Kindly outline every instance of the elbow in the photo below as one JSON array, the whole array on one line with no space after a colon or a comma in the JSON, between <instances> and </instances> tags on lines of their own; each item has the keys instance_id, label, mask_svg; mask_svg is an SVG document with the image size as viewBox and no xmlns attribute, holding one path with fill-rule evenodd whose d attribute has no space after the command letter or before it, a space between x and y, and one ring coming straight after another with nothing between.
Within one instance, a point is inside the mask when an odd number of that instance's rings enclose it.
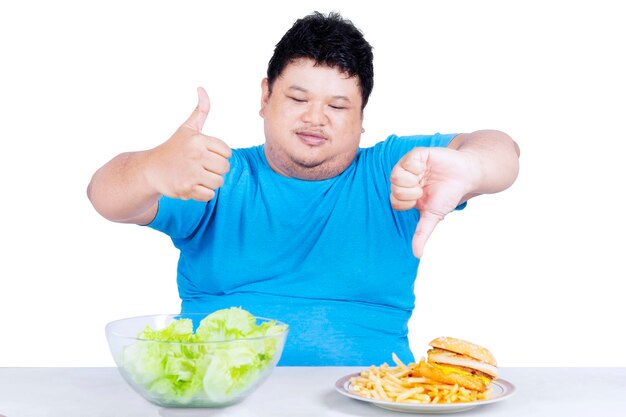
<instances>
[{"instance_id":1,"label":"elbow","mask_svg":"<svg viewBox=\"0 0 626 417\"><path fill-rule=\"evenodd\" d=\"M514 172L513 179L511 183L512 184L517 178L519 174L520 166L519 158L520 158L521 153L520 148L517 142L507 135L509 139L515 153L515 156L512 156L513 163L514 167Z\"/></svg>"},{"instance_id":2,"label":"elbow","mask_svg":"<svg viewBox=\"0 0 626 417\"><path fill-rule=\"evenodd\" d=\"M92 204L92 205L94 204L93 199L93 178L89 183L87 187L86 192L87 197Z\"/></svg>"},{"instance_id":3,"label":"elbow","mask_svg":"<svg viewBox=\"0 0 626 417\"><path fill-rule=\"evenodd\" d=\"M514 182L517 177L519 173L519 158L521 153L520 148L518 144L511 136L504 132L498 131L494 131L494 134L503 142L509 145L512 151L507 152L509 156L505 158L509 160L511 168L512 174L512 180L510 185Z\"/></svg>"},{"instance_id":4,"label":"elbow","mask_svg":"<svg viewBox=\"0 0 626 417\"><path fill-rule=\"evenodd\" d=\"M520 152L520 148L518 144L512 137L507 134L503 132L498 132L505 137L508 142L509 140L509 142L513 148L514 151L517 157L519 158L521 153Z\"/></svg>"},{"instance_id":5,"label":"elbow","mask_svg":"<svg viewBox=\"0 0 626 417\"><path fill-rule=\"evenodd\" d=\"M509 135L506 133L502 131L496 130L491 130L491 135L501 140L501 141L508 142L511 146L517 157L519 158L521 153L520 152L520 148L516 141Z\"/></svg>"},{"instance_id":6,"label":"elbow","mask_svg":"<svg viewBox=\"0 0 626 417\"><path fill-rule=\"evenodd\" d=\"M99 194L98 190L99 188L97 183L98 179L98 175L99 171L97 171L92 177L86 189L86 193L87 197L94 208L99 214L103 215L100 209L101 204L99 202Z\"/></svg>"},{"instance_id":7,"label":"elbow","mask_svg":"<svg viewBox=\"0 0 626 417\"><path fill-rule=\"evenodd\" d=\"M497 189L501 191L508 188L516 181L519 174L520 166L519 158L521 153L519 145L511 136L504 132L496 130L481 131L481 136L487 137L491 144L487 147L496 152L493 155L498 162L499 168L498 167L499 176L501 181Z\"/></svg>"},{"instance_id":8,"label":"elbow","mask_svg":"<svg viewBox=\"0 0 626 417\"><path fill-rule=\"evenodd\" d=\"M513 184L517 179L520 169L520 164L519 160L521 152L519 146L516 141L511 138L511 137L507 135L508 138L515 154L510 156L511 163L512 167L512 178L510 182L509 186Z\"/></svg>"},{"instance_id":9,"label":"elbow","mask_svg":"<svg viewBox=\"0 0 626 417\"><path fill-rule=\"evenodd\" d=\"M510 142L518 158L520 157L521 153L520 148L517 142L510 137L509 135L505 134L508 139Z\"/></svg>"},{"instance_id":10,"label":"elbow","mask_svg":"<svg viewBox=\"0 0 626 417\"><path fill-rule=\"evenodd\" d=\"M95 185L97 172L92 178L86 189L86 194L88 199L92 205L96 212L104 218L110 221L116 221L116 218L108 213L106 205L102 202L103 200L99 196L97 183Z\"/></svg>"},{"instance_id":11,"label":"elbow","mask_svg":"<svg viewBox=\"0 0 626 417\"><path fill-rule=\"evenodd\" d=\"M497 130L491 130L487 131L482 132L488 132L487 135L494 139L498 142L509 146L512 152L508 153L511 160L514 160L514 165L516 165L516 170L520 169L519 168L519 158L521 154L520 148L518 144L511 136L504 132Z\"/></svg>"}]
</instances>

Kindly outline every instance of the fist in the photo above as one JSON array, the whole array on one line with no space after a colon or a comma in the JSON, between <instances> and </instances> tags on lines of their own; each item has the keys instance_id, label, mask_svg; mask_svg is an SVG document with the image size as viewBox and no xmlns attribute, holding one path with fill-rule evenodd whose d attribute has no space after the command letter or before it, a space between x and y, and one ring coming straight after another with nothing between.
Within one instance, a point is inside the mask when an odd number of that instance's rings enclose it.
<instances>
[{"instance_id":1,"label":"fist","mask_svg":"<svg viewBox=\"0 0 626 417\"><path fill-rule=\"evenodd\" d=\"M406 210L416 208L417 200L423 196L424 192L424 178L426 174L426 161L424 157L411 151L402 158L393 168L390 179L391 185L391 194L390 199L392 207L396 210Z\"/></svg>"},{"instance_id":2,"label":"fist","mask_svg":"<svg viewBox=\"0 0 626 417\"><path fill-rule=\"evenodd\" d=\"M396 210L406 210L415 208L419 211L420 217L412 241L413 254L418 258L422 256L426 242L436 226L444 217L462 203L471 188L470 178L473 178L471 167L468 157L463 153L456 150L445 148L414 148L400 159L391 172L391 192L390 199L392 207Z\"/></svg>"},{"instance_id":3,"label":"fist","mask_svg":"<svg viewBox=\"0 0 626 417\"><path fill-rule=\"evenodd\" d=\"M215 192L223 183L223 175L229 171L229 159L232 153L230 148L220 139L202 134L202 130L209 112L210 106L209 98L205 90L199 86L198 91L198 105L189 117L166 142L151 150L149 160L149 166L146 172L148 180L159 193L169 197L181 199L192 199L200 201L208 201L214 198Z\"/></svg>"}]
</instances>

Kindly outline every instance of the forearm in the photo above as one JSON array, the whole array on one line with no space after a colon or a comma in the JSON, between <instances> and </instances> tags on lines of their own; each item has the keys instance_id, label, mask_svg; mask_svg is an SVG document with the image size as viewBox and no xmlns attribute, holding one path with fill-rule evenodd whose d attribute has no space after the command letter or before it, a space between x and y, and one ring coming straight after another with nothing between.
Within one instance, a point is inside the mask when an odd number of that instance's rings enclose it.
<instances>
[{"instance_id":1,"label":"forearm","mask_svg":"<svg viewBox=\"0 0 626 417\"><path fill-rule=\"evenodd\" d=\"M114 158L98 170L93 176L87 190L88 197L96 210L104 217L111 221L129 223L145 224L150 222L156 213L157 203L161 195L149 184L145 175L148 158L148 151L121 154Z\"/></svg>"},{"instance_id":2,"label":"forearm","mask_svg":"<svg viewBox=\"0 0 626 417\"><path fill-rule=\"evenodd\" d=\"M453 142L451 147L470 156L475 166L476 175L472 183L472 189L467 196L500 192L513 184L519 172L519 157L520 153L518 145L505 133L493 130L482 130L471 133L459 135Z\"/></svg>"}]
</instances>

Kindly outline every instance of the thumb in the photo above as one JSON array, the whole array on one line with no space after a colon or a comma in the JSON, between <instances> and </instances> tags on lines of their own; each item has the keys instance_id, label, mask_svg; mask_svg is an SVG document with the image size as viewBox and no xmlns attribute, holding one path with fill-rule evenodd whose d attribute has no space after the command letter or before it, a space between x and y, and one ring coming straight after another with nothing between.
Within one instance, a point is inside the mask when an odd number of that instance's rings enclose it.
<instances>
[{"instance_id":1,"label":"thumb","mask_svg":"<svg viewBox=\"0 0 626 417\"><path fill-rule=\"evenodd\" d=\"M197 87L198 99L198 104L192 113L183 125L191 129L196 131L201 132L209 112L210 108L210 103L208 95L206 91L201 87Z\"/></svg>"},{"instance_id":2,"label":"thumb","mask_svg":"<svg viewBox=\"0 0 626 417\"><path fill-rule=\"evenodd\" d=\"M425 245L434 229L441 220L436 214L425 212L420 216L412 241L412 245L413 253L416 258L421 258L423 255Z\"/></svg>"}]
</instances>

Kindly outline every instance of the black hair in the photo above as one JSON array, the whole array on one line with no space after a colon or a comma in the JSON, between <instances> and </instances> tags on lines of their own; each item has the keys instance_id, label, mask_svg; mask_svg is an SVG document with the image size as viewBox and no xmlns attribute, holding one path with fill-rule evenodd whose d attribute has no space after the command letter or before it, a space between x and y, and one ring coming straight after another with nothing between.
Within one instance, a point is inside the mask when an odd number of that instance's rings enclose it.
<instances>
[{"instance_id":1,"label":"black hair","mask_svg":"<svg viewBox=\"0 0 626 417\"><path fill-rule=\"evenodd\" d=\"M357 76L362 98L362 110L365 106L373 87L373 58L372 47L364 38L361 32L352 22L341 17L340 13L332 12L327 16L317 11L296 21L277 44L268 65L267 76L270 93L274 81L280 76L285 67L297 59L306 58L314 60L316 65L322 65L338 69L352 77Z\"/></svg>"}]
</instances>

